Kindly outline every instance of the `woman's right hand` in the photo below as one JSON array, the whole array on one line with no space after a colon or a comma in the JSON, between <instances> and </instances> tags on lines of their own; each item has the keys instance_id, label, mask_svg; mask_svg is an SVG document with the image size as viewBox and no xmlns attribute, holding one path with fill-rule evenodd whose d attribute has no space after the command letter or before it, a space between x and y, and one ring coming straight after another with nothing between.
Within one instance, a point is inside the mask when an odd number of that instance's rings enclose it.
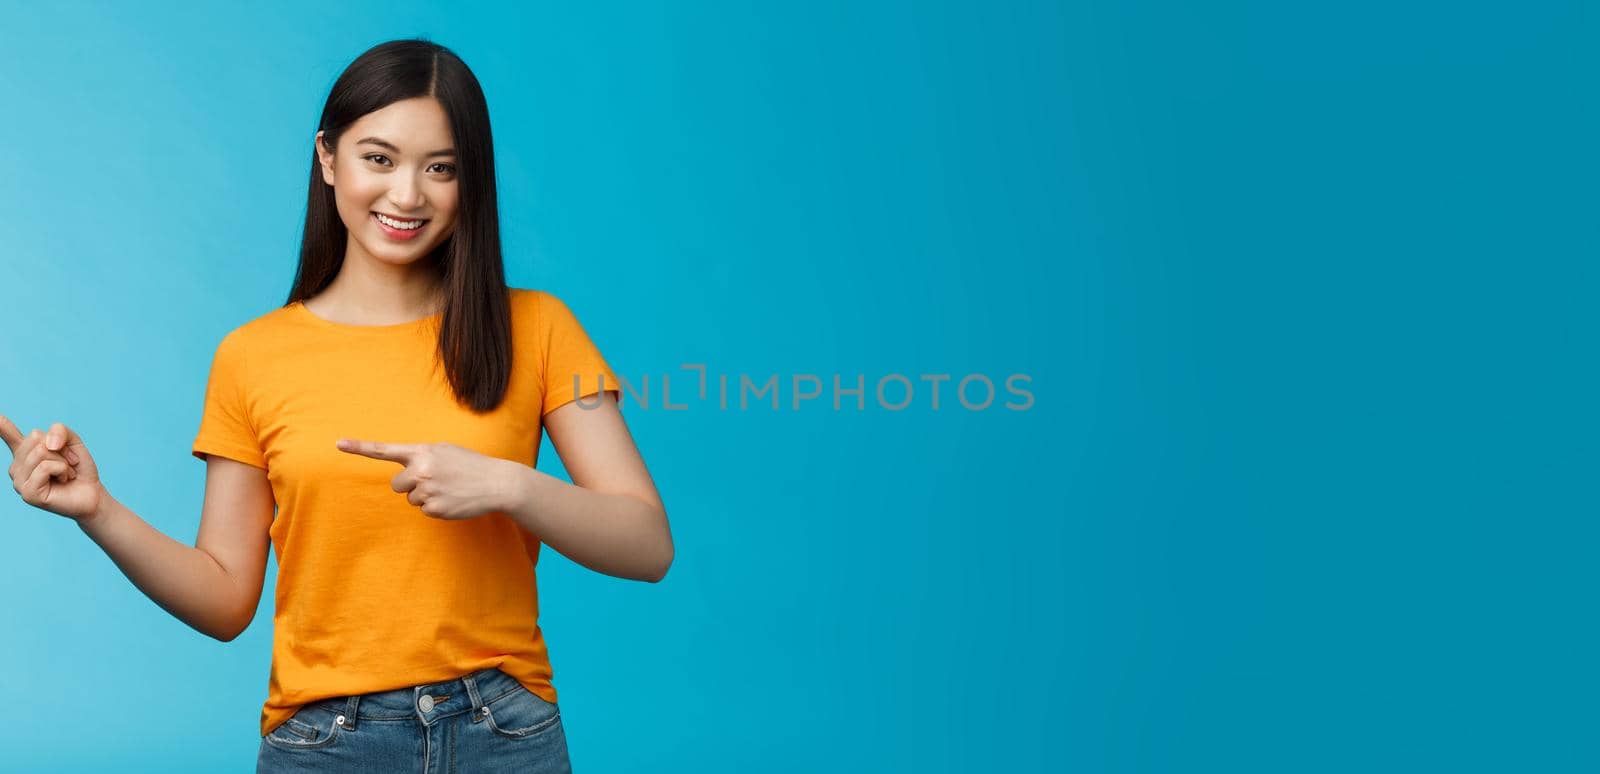
<instances>
[{"instance_id":1,"label":"woman's right hand","mask_svg":"<svg viewBox=\"0 0 1600 774\"><path fill-rule=\"evenodd\" d=\"M25 437L6 416L0 416L0 436L11 450L13 459L9 472L14 488L26 503L79 522L96 514L106 493L92 457L80 437L61 423L52 424L48 435L35 429Z\"/></svg>"}]
</instances>

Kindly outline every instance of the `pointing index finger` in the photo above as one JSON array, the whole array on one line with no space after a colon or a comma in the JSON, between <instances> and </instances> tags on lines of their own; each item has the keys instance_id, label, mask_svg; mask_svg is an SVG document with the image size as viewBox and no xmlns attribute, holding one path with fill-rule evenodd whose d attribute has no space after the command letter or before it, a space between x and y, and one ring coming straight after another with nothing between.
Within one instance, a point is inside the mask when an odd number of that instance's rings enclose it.
<instances>
[{"instance_id":1,"label":"pointing index finger","mask_svg":"<svg viewBox=\"0 0 1600 774\"><path fill-rule=\"evenodd\" d=\"M3 439L9 448L14 452L18 444L22 442L23 436L21 432L9 418L0 414L0 439Z\"/></svg>"},{"instance_id":2,"label":"pointing index finger","mask_svg":"<svg viewBox=\"0 0 1600 774\"><path fill-rule=\"evenodd\" d=\"M415 444L404 444L357 440L353 439L340 439L337 443L338 448L342 451L374 458L409 464L410 459L415 450Z\"/></svg>"}]
</instances>

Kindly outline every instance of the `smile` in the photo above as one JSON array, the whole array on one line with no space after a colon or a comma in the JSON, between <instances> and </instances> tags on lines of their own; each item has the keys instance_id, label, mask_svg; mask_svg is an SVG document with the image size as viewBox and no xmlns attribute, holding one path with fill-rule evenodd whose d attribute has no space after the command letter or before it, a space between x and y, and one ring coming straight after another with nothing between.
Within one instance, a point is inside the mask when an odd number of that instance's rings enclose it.
<instances>
[{"instance_id":1,"label":"smile","mask_svg":"<svg viewBox=\"0 0 1600 774\"><path fill-rule=\"evenodd\" d=\"M420 227L426 221L423 219L404 220L390 217L382 213L374 213L380 221L386 224L394 227L408 230Z\"/></svg>"},{"instance_id":2,"label":"smile","mask_svg":"<svg viewBox=\"0 0 1600 774\"><path fill-rule=\"evenodd\" d=\"M406 240L415 237L429 221L425 219L411 220L399 220L373 211L372 216L386 234L395 239Z\"/></svg>"}]
</instances>

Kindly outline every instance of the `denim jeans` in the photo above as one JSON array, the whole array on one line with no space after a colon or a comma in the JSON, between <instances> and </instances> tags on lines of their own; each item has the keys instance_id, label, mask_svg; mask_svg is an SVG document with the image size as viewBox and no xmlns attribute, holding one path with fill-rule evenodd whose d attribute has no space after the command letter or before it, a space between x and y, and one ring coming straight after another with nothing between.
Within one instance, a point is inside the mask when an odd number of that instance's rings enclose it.
<instances>
[{"instance_id":1,"label":"denim jeans","mask_svg":"<svg viewBox=\"0 0 1600 774\"><path fill-rule=\"evenodd\" d=\"M559 707L532 693L499 668L489 668L452 680L375 693L326 699L308 704L262 739L257 760L257 773L308 772L471 774L478 772L571 772Z\"/></svg>"}]
</instances>

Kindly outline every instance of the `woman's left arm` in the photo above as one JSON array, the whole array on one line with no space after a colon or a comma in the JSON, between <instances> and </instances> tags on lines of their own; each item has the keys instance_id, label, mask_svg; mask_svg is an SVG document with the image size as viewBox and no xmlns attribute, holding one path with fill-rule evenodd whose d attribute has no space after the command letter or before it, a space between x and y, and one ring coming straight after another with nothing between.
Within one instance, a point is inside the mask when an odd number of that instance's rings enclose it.
<instances>
[{"instance_id":1,"label":"woman's left arm","mask_svg":"<svg viewBox=\"0 0 1600 774\"><path fill-rule=\"evenodd\" d=\"M543 424L573 483L568 483L523 464L506 459L507 499L502 511L549 546L581 565L611 576L656 582L663 578L674 557L674 549L665 509L613 396L605 392L599 405L586 408L574 400L544 415ZM583 399L587 406L595 400L591 397Z\"/></svg>"}]
</instances>

